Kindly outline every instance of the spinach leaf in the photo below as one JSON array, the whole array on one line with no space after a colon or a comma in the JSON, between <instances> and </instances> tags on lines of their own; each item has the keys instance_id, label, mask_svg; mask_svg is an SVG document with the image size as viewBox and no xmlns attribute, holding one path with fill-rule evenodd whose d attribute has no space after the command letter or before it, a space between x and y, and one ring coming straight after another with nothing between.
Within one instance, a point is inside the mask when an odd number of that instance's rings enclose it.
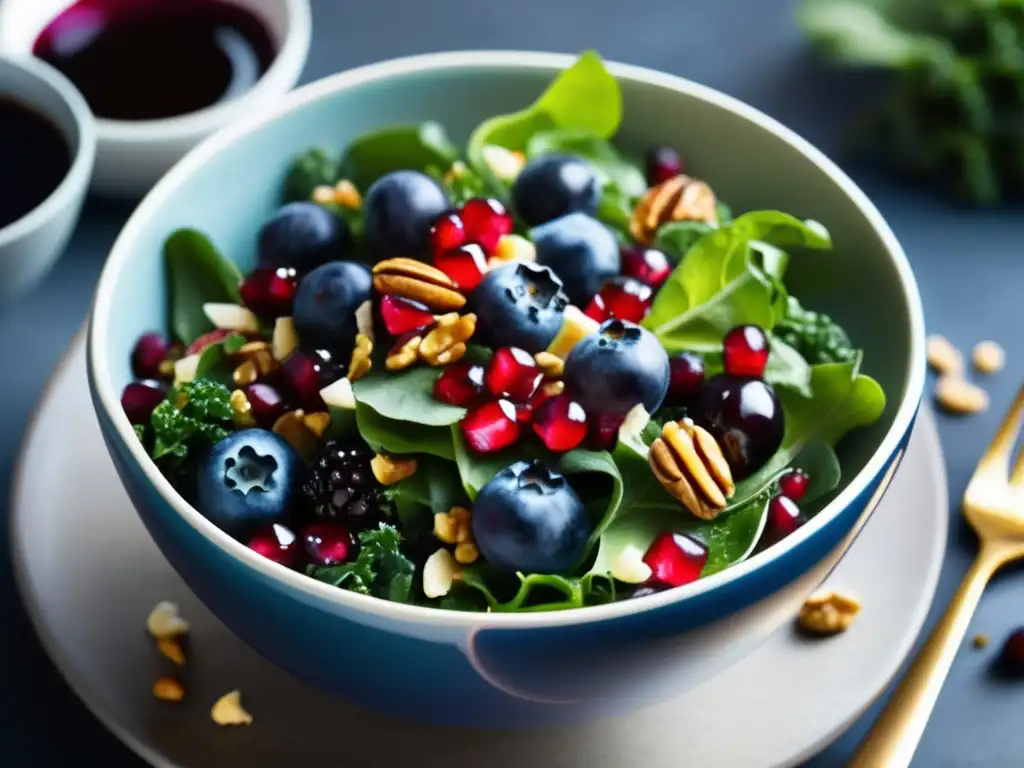
<instances>
[{"instance_id":1,"label":"spinach leaf","mask_svg":"<svg viewBox=\"0 0 1024 768\"><path fill-rule=\"evenodd\" d=\"M372 373L353 382L353 392L357 402L367 405L382 416L394 420L429 426L446 426L457 423L466 414L466 409L444 404L435 399L432 394L433 386L440 372L436 369L423 366L418 366L400 372Z\"/></svg>"},{"instance_id":2,"label":"spinach leaf","mask_svg":"<svg viewBox=\"0 0 1024 768\"><path fill-rule=\"evenodd\" d=\"M400 517L405 518L401 510L411 504L426 508L432 513L446 512L454 506L467 503L456 465L450 461L433 456L419 456L418 461L418 469L413 475L386 489L386 495L397 504Z\"/></svg>"},{"instance_id":3,"label":"spinach leaf","mask_svg":"<svg viewBox=\"0 0 1024 768\"><path fill-rule=\"evenodd\" d=\"M448 169L458 158L459 152L439 123L429 121L416 125L390 127L364 135L349 143L340 163L340 176L349 179L359 189L364 191L378 179L387 173L398 170L418 170L423 172L432 167Z\"/></svg>"},{"instance_id":4,"label":"spinach leaf","mask_svg":"<svg viewBox=\"0 0 1024 768\"><path fill-rule=\"evenodd\" d=\"M638 164L622 157L609 141L592 133L588 130L574 127L557 129L535 133L528 142L524 151L529 159L550 153L565 153L577 156L589 162L597 173L602 185L612 183L617 191L628 198L636 198L644 194L647 189L646 179Z\"/></svg>"},{"instance_id":5,"label":"spinach leaf","mask_svg":"<svg viewBox=\"0 0 1024 768\"><path fill-rule=\"evenodd\" d=\"M177 339L186 345L214 328L202 310L205 303L240 303L238 288L243 276L235 264L223 256L203 233L193 229L178 229L167 238L164 245L164 255L168 278L170 310L170 326Z\"/></svg>"},{"instance_id":6,"label":"spinach leaf","mask_svg":"<svg viewBox=\"0 0 1024 768\"><path fill-rule=\"evenodd\" d=\"M409 603L412 599L412 589L415 566L401 551L402 537L395 527L380 522L378 528L359 533L360 549L355 561L335 566L308 566L307 575L334 586L380 597L395 602Z\"/></svg>"},{"instance_id":7,"label":"spinach leaf","mask_svg":"<svg viewBox=\"0 0 1024 768\"><path fill-rule=\"evenodd\" d=\"M692 246L658 293L651 310L642 324L656 335L670 353L683 350L716 350L728 329L749 322L769 331L785 312L785 295L780 295L778 282L767 274L756 262L752 245L756 240L780 247L799 245L811 248L826 248L831 245L827 232L816 222L805 222L778 211L755 211L741 216L727 225L705 235Z\"/></svg>"},{"instance_id":8,"label":"spinach leaf","mask_svg":"<svg viewBox=\"0 0 1024 768\"><path fill-rule=\"evenodd\" d=\"M487 581L487 569L480 567L462 569L461 583L480 592L490 610L496 612L529 612L563 610L613 602L615 598L615 583L602 573L588 573L580 578L543 574L516 574L519 582L517 591L508 601L501 601L489 587ZM538 590L563 596L562 600L537 601L534 596Z\"/></svg>"},{"instance_id":9,"label":"spinach leaf","mask_svg":"<svg viewBox=\"0 0 1024 768\"><path fill-rule=\"evenodd\" d=\"M557 128L577 128L586 130L598 138L611 138L619 128L622 112L622 98L618 82L605 68L599 55L593 51L585 51L574 64L559 74L532 105L518 112L492 117L480 124L471 134L467 147L467 155L470 165L500 191L505 186L491 173L483 159L483 149L488 145L496 145L515 150L524 150L533 134Z\"/></svg>"},{"instance_id":10,"label":"spinach leaf","mask_svg":"<svg viewBox=\"0 0 1024 768\"><path fill-rule=\"evenodd\" d=\"M451 427L451 437L454 447L454 456L464 490L469 499L475 499L480 489L501 470L519 461L535 458L538 454L522 443L488 456L476 456L466 444L459 425L454 423Z\"/></svg>"},{"instance_id":11,"label":"spinach leaf","mask_svg":"<svg viewBox=\"0 0 1024 768\"><path fill-rule=\"evenodd\" d=\"M376 451L400 454L423 453L452 461L455 457L455 452L452 444L451 433L447 427L427 425L393 419L384 416L365 403L357 402L355 411L356 423L359 434L368 445Z\"/></svg>"},{"instance_id":12,"label":"spinach leaf","mask_svg":"<svg viewBox=\"0 0 1024 768\"><path fill-rule=\"evenodd\" d=\"M296 157L289 168L285 181L282 195L284 202L306 201L310 199L315 188L319 186L334 186L341 178L338 158L325 149L314 147Z\"/></svg>"}]
</instances>

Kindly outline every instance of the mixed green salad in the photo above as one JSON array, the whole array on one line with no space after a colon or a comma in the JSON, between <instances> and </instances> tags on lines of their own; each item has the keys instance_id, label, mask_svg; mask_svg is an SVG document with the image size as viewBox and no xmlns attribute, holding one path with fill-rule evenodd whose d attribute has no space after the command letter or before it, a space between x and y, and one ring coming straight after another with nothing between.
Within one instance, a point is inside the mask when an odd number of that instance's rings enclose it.
<instances>
[{"instance_id":1,"label":"mixed green salad","mask_svg":"<svg viewBox=\"0 0 1024 768\"><path fill-rule=\"evenodd\" d=\"M460 149L438 123L392 126L355 139L339 153L315 147L294 159L283 186L281 206L259 231L255 268L246 275L199 230L173 231L165 243L170 312L167 331L146 333L136 344L122 405L146 451L189 501L213 523L267 559L342 589L403 603L472 611L531 611L565 609L642 597L719 572L778 542L809 519L841 481L835 446L848 432L878 420L886 402L879 384L861 372L862 352L837 323L788 293L784 280L790 258L826 259L831 242L824 225L775 210L732 213L708 182L689 175L676 148L660 146L638 159L612 142L622 119L621 88L594 52L586 52L523 110L485 120Z\"/></svg>"}]
</instances>

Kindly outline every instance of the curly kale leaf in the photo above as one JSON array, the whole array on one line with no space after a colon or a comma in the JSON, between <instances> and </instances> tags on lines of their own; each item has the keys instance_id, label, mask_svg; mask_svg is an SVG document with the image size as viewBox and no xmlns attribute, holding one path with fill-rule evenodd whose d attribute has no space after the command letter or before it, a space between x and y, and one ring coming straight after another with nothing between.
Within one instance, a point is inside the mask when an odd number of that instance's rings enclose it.
<instances>
[{"instance_id":1,"label":"curly kale leaf","mask_svg":"<svg viewBox=\"0 0 1024 768\"><path fill-rule=\"evenodd\" d=\"M787 315L773 330L774 335L786 344L798 351L810 365L825 363L847 363L855 359L857 352L845 330L827 315L805 309L796 298L790 296L788 300Z\"/></svg>"},{"instance_id":2,"label":"curly kale leaf","mask_svg":"<svg viewBox=\"0 0 1024 768\"><path fill-rule=\"evenodd\" d=\"M360 550L355 561L335 566L309 566L307 574L318 580L335 586L364 594L377 596L391 601L407 603L411 601L415 565L401 552L402 536L394 526L382 523L376 528L359 533Z\"/></svg>"},{"instance_id":3,"label":"curly kale leaf","mask_svg":"<svg viewBox=\"0 0 1024 768\"><path fill-rule=\"evenodd\" d=\"M199 379L175 389L154 411L151 417L153 440L151 455L156 460L164 459L178 465L186 459L192 449L218 442L228 436L232 415L229 390L219 383L205 379Z\"/></svg>"}]
</instances>

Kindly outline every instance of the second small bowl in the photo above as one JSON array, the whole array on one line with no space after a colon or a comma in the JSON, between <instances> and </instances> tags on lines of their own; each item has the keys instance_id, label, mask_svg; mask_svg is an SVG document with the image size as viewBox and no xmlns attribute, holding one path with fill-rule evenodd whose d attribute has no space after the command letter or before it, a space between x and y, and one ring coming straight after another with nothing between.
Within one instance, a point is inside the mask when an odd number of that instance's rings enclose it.
<instances>
[{"instance_id":1,"label":"second small bowl","mask_svg":"<svg viewBox=\"0 0 1024 768\"><path fill-rule=\"evenodd\" d=\"M309 52L312 26L309 0L232 0L265 22L277 47L277 54L271 66L252 88L237 98L192 113L164 119L133 122L103 119L96 120L98 145L92 190L104 195L133 198L140 197L196 144L225 125L275 102L295 85L300 76ZM3 0L0 4L0 55L30 56L40 34L56 16L73 4L76 0Z\"/></svg>"}]
</instances>

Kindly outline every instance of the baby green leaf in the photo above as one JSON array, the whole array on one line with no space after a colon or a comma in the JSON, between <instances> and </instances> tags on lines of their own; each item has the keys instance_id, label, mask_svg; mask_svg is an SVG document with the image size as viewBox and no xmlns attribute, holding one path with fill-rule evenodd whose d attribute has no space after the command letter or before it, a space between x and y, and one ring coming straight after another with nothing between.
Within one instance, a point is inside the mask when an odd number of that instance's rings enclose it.
<instances>
[{"instance_id":1,"label":"baby green leaf","mask_svg":"<svg viewBox=\"0 0 1024 768\"><path fill-rule=\"evenodd\" d=\"M679 262L686 254L701 238L716 229L706 222L698 221L682 221L668 224L659 228L655 236L654 247L664 252L675 262Z\"/></svg>"},{"instance_id":2,"label":"baby green leaf","mask_svg":"<svg viewBox=\"0 0 1024 768\"><path fill-rule=\"evenodd\" d=\"M597 172L602 184L614 184L617 190L625 196L635 198L643 195L647 188L646 180L638 165L622 157L609 141L585 129L575 128L561 128L534 134L528 141L525 151L529 159L550 153L565 153L577 156L589 162Z\"/></svg>"},{"instance_id":3,"label":"baby green leaf","mask_svg":"<svg viewBox=\"0 0 1024 768\"><path fill-rule=\"evenodd\" d=\"M427 508L433 513L446 512L453 506L465 503L466 499L456 465L450 461L432 456L419 456L417 471L411 476L388 488L387 495L398 504L400 512L404 503L411 502Z\"/></svg>"},{"instance_id":4,"label":"baby green leaf","mask_svg":"<svg viewBox=\"0 0 1024 768\"><path fill-rule=\"evenodd\" d=\"M210 379L225 385L231 385L231 371L224 365L231 355L235 355L246 342L245 336L233 333L223 339L207 346L202 352L197 365L195 377L199 379Z\"/></svg>"},{"instance_id":5,"label":"baby green leaf","mask_svg":"<svg viewBox=\"0 0 1024 768\"><path fill-rule=\"evenodd\" d=\"M283 197L285 202L305 201L310 199L315 188L319 186L333 186L340 180L339 160L324 148L311 148L294 159L290 167L284 184Z\"/></svg>"},{"instance_id":6,"label":"baby green leaf","mask_svg":"<svg viewBox=\"0 0 1024 768\"><path fill-rule=\"evenodd\" d=\"M396 373L374 373L359 379L353 383L353 392L357 403L365 404L384 417L394 420L430 426L446 426L457 423L466 413L465 409L445 404L435 399L432 394L433 386L439 374L439 370L420 366Z\"/></svg>"},{"instance_id":7,"label":"baby green leaf","mask_svg":"<svg viewBox=\"0 0 1024 768\"><path fill-rule=\"evenodd\" d=\"M234 263L224 257L204 234L194 229L179 229L168 237L164 245L164 255L169 284L170 326L177 339L187 344L214 328L202 310L205 303L239 303L238 287L242 279L242 274Z\"/></svg>"},{"instance_id":8,"label":"baby green leaf","mask_svg":"<svg viewBox=\"0 0 1024 768\"><path fill-rule=\"evenodd\" d=\"M515 150L525 150L530 139L536 133L557 128L576 128L585 130L599 138L611 138L619 128L622 112L622 100L619 84L607 70L596 51L585 51L574 64L559 74L534 104L518 112L492 117L480 124L471 134L467 147L467 159L475 169L502 188L483 161L483 149L488 145L496 145Z\"/></svg>"},{"instance_id":9,"label":"baby green leaf","mask_svg":"<svg viewBox=\"0 0 1024 768\"><path fill-rule=\"evenodd\" d=\"M463 487L468 497L474 499L481 488L501 470L519 461L536 457L537 453L533 452L521 444L487 456L476 456L466 443L458 423L451 426L451 437L454 447L455 459Z\"/></svg>"},{"instance_id":10,"label":"baby green leaf","mask_svg":"<svg viewBox=\"0 0 1024 768\"><path fill-rule=\"evenodd\" d=\"M808 398L812 396L811 383L811 367L799 352L778 338L773 336L770 340L770 352L764 375L766 381L776 387L788 387Z\"/></svg>"},{"instance_id":11,"label":"baby green leaf","mask_svg":"<svg viewBox=\"0 0 1024 768\"><path fill-rule=\"evenodd\" d=\"M449 139L444 129L439 123L429 121L416 125L390 127L363 135L349 144L340 163L340 177L349 179L358 189L365 191L377 179L390 172L398 170L418 170L425 173L431 167L447 169L459 156L458 148Z\"/></svg>"},{"instance_id":12,"label":"baby green leaf","mask_svg":"<svg viewBox=\"0 0 1024 768\"><path fill-rule=\"evenodd\" d=\"M362 438L376 451L400 454L424 453L452 461L455 457L449 428L393 419L384 416L364 402L357 402L355 411L357 429Z\"/></svg>"}]
</instances>

